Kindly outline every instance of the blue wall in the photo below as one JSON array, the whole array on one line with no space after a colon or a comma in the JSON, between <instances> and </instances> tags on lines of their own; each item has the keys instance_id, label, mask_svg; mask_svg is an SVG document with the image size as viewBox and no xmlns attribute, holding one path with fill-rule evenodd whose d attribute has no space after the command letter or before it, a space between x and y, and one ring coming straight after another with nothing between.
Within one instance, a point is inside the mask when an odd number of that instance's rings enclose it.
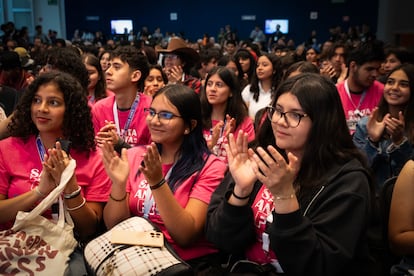
<instances>
[{"instance_id":1,"label":"blue wall","mask_svg":"<svg viewBox=\"0 0 414 276\"><path fill-rule=\"evenodd\" d=\"M245 4L241 1L227 1L211 0L207 1L181 0L177 6L177 1L169 1L163 0L153 1L119 0L118 3L114 1L69 0L65 2L67 34L67 38L71 39L75 29L95 31L100 30L110 35L110 19L133 19L135 32L139 30L145 24L152 34L155 27L160 26L162 34L168 31L177 33L183 32L185 37L194 40L202 37L205 32L212 36L216 36L220 28L229 23L237 31L240 39L246 38L257 23L264 28L264 19L275 18L286 18L290 20L289 27L290 31L289 36L293 38L297 44L306 40L313 29L317 30L319 42L322 42L328 38L328 29L332 26L340 26L345 30L350 26L360 25L365 23L371 26L371 30L375 33L378 14L378 0L341 0L346 3L331 3L339 0L292 0L278 1L254 0L249 4ZM241 21L241 15L256 15L256 21ZM318 20L310 20L310 11L318 11ZM178 21L170 21L170 12L176 12L178 16ZM98 21L87 20L87 16L99 17ZM343 16L349 16L349 22L343 22Z\"/></svg>"}]
</instances>

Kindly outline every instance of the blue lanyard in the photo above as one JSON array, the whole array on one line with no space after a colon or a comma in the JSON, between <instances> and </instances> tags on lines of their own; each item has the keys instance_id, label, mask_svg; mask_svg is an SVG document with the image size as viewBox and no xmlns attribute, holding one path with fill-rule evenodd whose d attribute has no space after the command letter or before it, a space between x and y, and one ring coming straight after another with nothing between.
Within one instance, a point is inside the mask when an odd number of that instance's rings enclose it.
<instances>
[{"instance_id":1,"label":"blue lanyard","mask_svg":"<svg viewBox=\"0 0 414 276\"><path fill-rule=\"evenodd\" d=\"M149 185L148 183L147 189L145 193L144 212L143 217L144 215L144 218L148 219L149 214L150 210L154 203L154 199ZM168 180L171 174L172 170L175 165L175 162L173 165L168 171L165 177L165 178L168 182Z\"/></svg>"},{"instance_id":2,"label":"blue lanyard","mask_svg":"<svg viewBox=\"0 0 414 276\"><path fill-rule=\"evenodd\" d=\"M226 119L224 119L224 123L220 131L219 139L221 136L222 138L222 134L223 135L226 124ZM213 135L213 128L211 128L210 131L210 135Z\"/></svg>"},{"instance_id":3,"label":"blue lanyard","mask_svg":"<svg viewBox=\"0 0 414 276\"><path fill-rule=\"evenodd\" d=\"M123 128L123 133L121 133L117 107L116 101L114 101L113 108L113 112L115 123L117 130L118 134L123 138L124 138L124 136L131 123L136 111L137 107L139 103L140 97L139 93L138 91L135 99L133 103L129 112L127 120Z\"/></svg>"}]
</instances>

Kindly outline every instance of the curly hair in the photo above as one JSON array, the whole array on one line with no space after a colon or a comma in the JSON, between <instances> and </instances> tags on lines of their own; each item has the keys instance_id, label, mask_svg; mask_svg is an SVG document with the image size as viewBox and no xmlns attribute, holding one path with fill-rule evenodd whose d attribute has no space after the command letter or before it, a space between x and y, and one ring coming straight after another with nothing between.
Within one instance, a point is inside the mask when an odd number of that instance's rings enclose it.
<instances>
[{"instance_id":1,"label":"curly hair","mask_svg":"<svg viewBox=\"0 0 414 276\"><path fill-rule=\"evenodd\" d=\"M16 137L20 137L26 141L32 135L37 135L39 131L33 121L31 115L31 108L35 95L41 86L50 85L55 85L63 95L65 106L65 112L62 127L64 138L72 141L72 147L80 151L88 151L95 150L94 132L90 110L85 95L85 90L77 80L69 74L62 72L52 71L38 76L27 88L15 110L12 120L8 126L11 136Z\"/></svg>"},{"instance_id":2,"label":"curly hair","mask_svg":"<svg viewBox=\"0 0 414 276\"><path fill-rule=\"evenodd\" d=\"M63 72L69 73L79 81L82 86L86 89L88 85L89 81L88 71L83 63L80 55L78 51L73 47L67 47L63 48L55 47L47 50L43 63L51 66L53 70L57 70ZM87 91L85 89L85 95L87 95Z\"/></svg>"}]
</instances>

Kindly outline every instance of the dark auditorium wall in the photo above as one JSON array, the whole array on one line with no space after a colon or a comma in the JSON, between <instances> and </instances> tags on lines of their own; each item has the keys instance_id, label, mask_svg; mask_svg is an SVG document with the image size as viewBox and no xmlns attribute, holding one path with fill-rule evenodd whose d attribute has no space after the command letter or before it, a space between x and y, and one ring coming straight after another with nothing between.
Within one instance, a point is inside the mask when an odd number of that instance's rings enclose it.
<instances>
[{"instance_id":1,"label":"dark auditorium wall","mask_svg":"<svg viewBox=\"0 0 414 276\"><path fill-rule=\"evenodd\" d=\"M280 1L253 0L248 4L242 3L246 1L222 1L216 0L198 1L192 0L170 1L162 0L154 1L150 0L142 1L133 0L111 1L104 0L100 1L71 0L65 1L66 19L66 28L67 38L71 39L75 29L95 31L100 30L110 35L110 19L132 19L134 23L134 30L135 34L143 25L148 26L150 33L159 25L163 34L167 31L178 33L183 32L185 37L194 40L202 37L205 32L212 36L217 36L220 28L229 23L238 33L239 39L245 39L257 23L264 29L264 19L275 18L289 19L289 37L293 37L297 44L306 40L313 29L317 30L319 43L328 38L328 29L332 26L341 26L344 31L350 26L360 25L364 23L368 24L375 34L378 15L378 0L290 0ZM242 15L256 15L256 21L241 21ZM178 13L178 21L170 21L170 12ZM309 14L314 11L318 13L318 19L312 21Z\"/></svg>"}]
</instances>

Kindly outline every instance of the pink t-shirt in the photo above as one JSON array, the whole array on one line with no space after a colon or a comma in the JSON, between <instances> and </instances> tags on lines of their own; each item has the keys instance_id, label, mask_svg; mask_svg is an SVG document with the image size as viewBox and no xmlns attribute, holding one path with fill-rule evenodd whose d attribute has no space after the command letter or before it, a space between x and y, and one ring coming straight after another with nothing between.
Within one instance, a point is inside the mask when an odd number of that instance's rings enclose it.
<instances>
[{"instance_id":1,"label":"pink t-shirt","mask_svg":"<svg viewBox=\"0 0 414 276\"><path fill-rule=\"evenodd\" d=\"M136 147L128 150L128 159L130 167L130 172L126 187L126 191L130 193L129 198L129 203L131 214L138 216L147 217L159 227L167 239L172 245L181 258L187 260L213 253L217 251L212 244L208 243L204 237L195 242L192 246L184 248L179 247L170 236L157 209L147 182L143 174L137 172L142 161L142 157L146 150L145 147ZM211 195L223 178L226 170L226 164L211 154L200 173L195 183L193 183L196 177L197 173L195 173L189 178L181 184L179 188L175 191L174 195L179 204L184 208L187 204L190 198L195 198L209 204ZM172 165L163 165L163 173L165 176Z\"/></svg>"},{"instance_id":2,"label":"pink t-shirt","mask_svg":"<svg viewBox=\"0 0 414 276\"><path fill-rule=\"evenodd\" d=\"M32 135L25 143L21 138L11 137L0 141L0 194L5 195L9 198L12 198L27 192L38 186L42 166L41 161L36 144L36 136ZM78 185L82 188L81 191L87 201L96 202L106 202L108 198L111 187L111 182L105 171L101 158L100 150L90 152L89 157L86 153L82 153L72 149L70 155L76 162L76 167L75 172ZM11 227L13 222L2 225L0 223L0 229L7 229Z\"/></svg>"},{"instance_id":3,"label":"pink t-shirt","mask_svg":"<svg viewBox=\"0 0 414 276\"><path fill-rule=\"evenodd\" d=\"M89 96L87 96L88 102L88 104L91 109L96 102L97 102L94 96L87 95ZM111 96L115 95L114 94L112 91L108 90L106 90L106 97Z\"/></svg>"},{"instance_id":4,"label":"pink t-shirt","mask_svg":"<svg viewBox=\"0 0 414 276\"><path fill-rule=\"evenodd\" d=\"M367 89L361 94L348 93L349 89L347 89L347 80L337 84L336 86L339 93L347 122L351 134L355 133L357 122L363 117L371 114L373 108L377 106L381 98L383 93L384 86L381 82L376 81Z\"/></svg>"},{"instance_id":5,"label":"pink t-shirt","mask_svg":"<svg viewBox=\"0 0 414 276\"><path fill-rule=\"evenodd\" d=\"M124 111L117 110L119 122L120 135L126 142L132 146L142 145L146 145L151 142L151 138L149 130L146 123L146 117L143 109L150 106L152 98L141 93L135 113L127 129L125 131L124 127L128 119L130 110ZM115 96L113 95L99 101L93 105L92 112L93 124L96 134L105 124L105 120L115 122L115 117L113 111Z\"/></svg>"},{"instance_id":6,"label":"pink t-shirt","mask_svg":"<svg viewBox=\"0 0 414 276\"><path fill-rule=\"evenodd\" d=\"M237 136L240 130L242 130L247 133L248 133L248 140L249 142L255 139L255 132L252 118L248 117L247 116L244 120L233 132L235 134L235 138L237 138ZM227 164L227 154L225 149L225 145L228 144L228 139L224 136L220 136L218 140L216 145L213 147L212 152L222 160L226 162ZM209 142L212 138L212 133L210 129L204 129L203 131L203 135L206 141ZM217 120L213 120L212 122L213 128L219 121Z\"/></svg>"}]
</instances>

